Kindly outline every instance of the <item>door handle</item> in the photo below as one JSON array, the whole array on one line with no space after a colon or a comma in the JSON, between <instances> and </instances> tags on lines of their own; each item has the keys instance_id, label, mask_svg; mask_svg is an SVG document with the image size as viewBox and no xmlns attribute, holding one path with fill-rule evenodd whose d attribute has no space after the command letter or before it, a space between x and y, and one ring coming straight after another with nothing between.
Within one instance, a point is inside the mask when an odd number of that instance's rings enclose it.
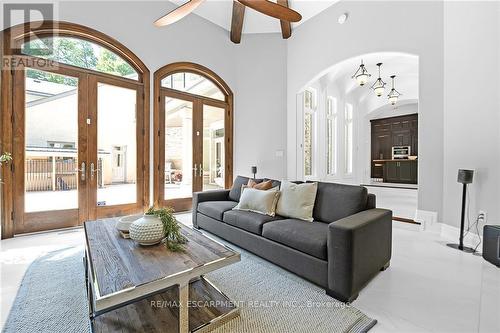
<instances>
[{"instance_id":1,"label":"door handle","mask_svg":"<svg viewBox=\"0 0 500 333\"><path fill-rule=\"evenodd\" d=\"M197 164L195 164L193 169L194 173L195 178L196 177L198 172Z\"/></svg>"},{"instance_id":2,"label":"door handle","mask_svg":"<svg viewBox=\"0 0 500 333\"><path fill-rule=\"evenodd\" d=\"M199 165L199 176L202 177L203 175L203 168L201 162Z\"/></svg>"},{"instance_id":3,"label":"door handle","mask_svg":"<svg viewBox=\"0 0 500 333\"><path fill-rule=\"evenodd\" d=\"M79 170L78 168L74 171L79 172L80 172L80 175L81 181L85 181L86 167L85 161L81 163L81 167Z\"/></svg>"},{"instance_id":4,"label":"door handle","mask_svg":"<svg viewBox=\"0 0 500 333\"><path fill-rule=\"evenodd\" d=\"M90 165L90 171L91 181L93 181L94 177L94 173L97 171L98 172L102 171L98 168L96 169L94 164L93 161Z\"/></svg>"}]
</instances>

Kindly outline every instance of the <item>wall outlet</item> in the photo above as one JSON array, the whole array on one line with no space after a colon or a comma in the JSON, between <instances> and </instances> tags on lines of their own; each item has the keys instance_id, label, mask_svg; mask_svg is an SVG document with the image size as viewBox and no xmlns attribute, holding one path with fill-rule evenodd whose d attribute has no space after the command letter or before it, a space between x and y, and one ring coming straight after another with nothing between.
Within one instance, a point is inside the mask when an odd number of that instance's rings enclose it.
<instances>
[{"instance_id":1,"label":"wall outlet","mask_svg":"<svg viewBox=\"0 0 500 333\"><path fill-rule=\"evenodd\" d=\"M482 221L483 225L486 224L487 220L487 212L482 210L480 210L478 214L478 217L481 217L482 215Z\"/></svg>"}]
</instances>

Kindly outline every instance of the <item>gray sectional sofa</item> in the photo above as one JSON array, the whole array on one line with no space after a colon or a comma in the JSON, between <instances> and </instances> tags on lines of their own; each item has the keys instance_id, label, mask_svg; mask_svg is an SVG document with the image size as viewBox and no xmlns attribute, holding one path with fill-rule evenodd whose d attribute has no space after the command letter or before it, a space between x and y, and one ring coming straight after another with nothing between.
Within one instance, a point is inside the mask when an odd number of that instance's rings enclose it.
<instances>
[{"instance_id":1,"label":"gray sectional sofa","mask_svg":"<svg viewBox=\"0 0 500 333\"><path fill-rule=\"evenodd\" d=\"M231 190L218 190L195 193L193 197L193 227L204 229L218 236L276 264L326 289L328 295L345 302L351 302L357 297L359 292L379 271L388 268L391 257L392 237L392 211L375 208L375 196L367 193L366 187L319 182L313 214L314 222L309 222L277 216L273 217L252 212L232 210L238 203L241 193L241 186L249 181L247 177L237 176ZM274 185L280 185L279 181L273 181Z\"/></svg>"}]
</instances>

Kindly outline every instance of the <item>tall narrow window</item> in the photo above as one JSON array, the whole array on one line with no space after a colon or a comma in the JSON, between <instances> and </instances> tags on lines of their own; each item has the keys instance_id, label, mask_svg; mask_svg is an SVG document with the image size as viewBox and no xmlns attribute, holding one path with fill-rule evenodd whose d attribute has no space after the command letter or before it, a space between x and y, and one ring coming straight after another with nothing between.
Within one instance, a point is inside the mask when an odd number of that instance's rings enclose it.
<instances>
[{"instance_id":1,"label":"tall narrow window","mask_svg":"<svg viewBox=\"0 0 500 333\"><path fill-rule=\"evenodd\" d=\"M327 170L327 175L335 175L337 172L337 100L332 97L328 97L326 107L326 118L327 122L326 126L327 140L326 144Z\"/></svg>"},{"instance_id":2,"label":"tall narrow window","mask_svg":"<svg viewBox=\"0 0 500 333\"><path fill-rule=\"evenodd\" d=\"M353 170L353 108L352 104L346 103L345 108L345 174L352 174Z\"/></svg>"},{"instance_id":3,"label":"tall narrow window","mask_svg":"<svg viewBox=\"0 0 500 333\"><path fill-rule=\"evenodd\" d=\"M314 173L313 162L314 156L314 133L315 129L314 122L316 106L316 90L309 88L304 93L304 105L303 140L304 171L304 176L312 176Z\"/></svg>"}]
</instances>

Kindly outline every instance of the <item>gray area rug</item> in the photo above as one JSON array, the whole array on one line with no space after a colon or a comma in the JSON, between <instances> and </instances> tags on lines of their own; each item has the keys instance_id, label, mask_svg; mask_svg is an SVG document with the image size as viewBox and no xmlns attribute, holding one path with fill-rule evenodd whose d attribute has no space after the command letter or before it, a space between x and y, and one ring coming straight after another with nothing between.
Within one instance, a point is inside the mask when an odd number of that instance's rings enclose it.
<instances>
[{"instance_id":1,"label":"gray area rug","mask_svg":"<svg viewBox=\"0 0 500 333\"><path fill-rule=\"evenodd\" d=\"M258 257L231 245L235 249L241 252L242 261L211 273L205 276L239 305L241 312L240 316L213 331L218 333L235 332L281 332L285 333L300 332L314 333L318 332L366 332L376 324L376 320L370 318L354 307L348 306L326 295L324 290ZM4 329L4 333L81 332L90 332L82 260L84 248L69 248L49 253L35 260L26 272Z\"/></svg>"}]
</instances>

